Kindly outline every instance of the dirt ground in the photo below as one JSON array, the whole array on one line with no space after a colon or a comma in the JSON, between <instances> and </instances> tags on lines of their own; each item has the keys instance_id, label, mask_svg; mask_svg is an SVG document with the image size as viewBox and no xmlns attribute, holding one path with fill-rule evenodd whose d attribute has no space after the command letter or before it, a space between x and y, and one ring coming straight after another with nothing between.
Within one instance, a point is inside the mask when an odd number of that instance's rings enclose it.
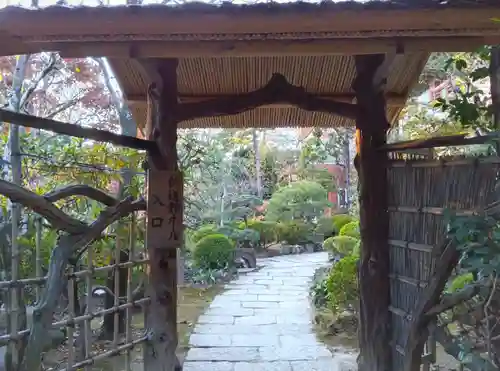
<instances>
[{"instance_id":1,"label":"dirt ground","mask_svg":"<svg viewBox=\"0 0 500 371\"><path fill-rule=\"evenodd\" d=\"M188 349L189 337L194 326L198 318L205 310L217 294L223 291L223 286L213 286L206 288L180 287L178 293L178 337L179 341L178 352L178 356L182 363ZM68 347L66 344L45 354L44 359L44 364L47 369L53 368L57 370L61 368L66 362L68 355ZM121 371L125 370L126 355L121 355L115 357L95 362L96 363L87 369L90 371ZM133 316L132 323L132 338L140 338L144 333L144 316L141 312ZM142 370L142 347L138 346L131 350L130 354L132 365L132 370ZM97 352L102 353L110 348L110 343L96 342L93 345L93 352ZM99 330L102 319L97 319L91 322L93 330Z\"/></svg>"}]
</instances>

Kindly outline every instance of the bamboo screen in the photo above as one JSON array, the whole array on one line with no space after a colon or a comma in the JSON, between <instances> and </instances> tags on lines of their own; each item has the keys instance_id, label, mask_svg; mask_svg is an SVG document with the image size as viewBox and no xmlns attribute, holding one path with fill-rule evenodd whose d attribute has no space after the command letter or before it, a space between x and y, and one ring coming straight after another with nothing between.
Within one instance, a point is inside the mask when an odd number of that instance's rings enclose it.
<instances>
[{"instance_id":1,"label":"bamboo screen","mask_svg":"<svg viewBox=\"0 0 500 371\"><path fill-rule=\"evenodd\" d=\"M103 248L102 240L95 241L78 260L75 264L66 269L67 282L62 296L58 300L57 308L54 314L49 316L51 323L41 355L43 370L98 370L121 371L142 370L142 352L139 345L147 340L144 328L144 308L149 302L149 298L144 295L145 279L144 269L148 262L140 229L144 231L145 217L139 211L109 226L104 234L108 241ZM48 261L46 254L49 247L43 247L42 235L48 230L40 217L36 222L35 246L29 246L31 257L26 258L26 254L12 258L12 279L8 281L0 281L0 294L3 302L2 313L2 332L0 336L0 349L7 346L17 359L17 354L31 348L26 343L30 333L30 323L39 322L33 314L37 304L46 299L45 286L48 276L44 276ZM29 276L22 277L19 268L22 264L33 264L28 270ZM105 299L103 295L107 286L114 295ZM107 317L109 331L103 333L105 317ZM24 354L25 359L31 354ZM25 312L27 321L23 320Z\"/></svg>"},{"instance_id":2,"label":"bamboo screen","mask_svg":"<svg viewBox=\"0 0 500 371\"><path fill-rule=\"evenodd\" d=\"M388 169L390 273L391 316L393 365L395 370L402 369L405 348L412 314L423 290L426 286L434 267L433 248L442 242L446 235L446 223L443 213L446 209L451 209L460 214L466 215L485 206L493 193L500 162L498 157L427 160L417 159L402 161L400 156L395 156L398 160L391 161Z\"/></svg>"}]
</instances>

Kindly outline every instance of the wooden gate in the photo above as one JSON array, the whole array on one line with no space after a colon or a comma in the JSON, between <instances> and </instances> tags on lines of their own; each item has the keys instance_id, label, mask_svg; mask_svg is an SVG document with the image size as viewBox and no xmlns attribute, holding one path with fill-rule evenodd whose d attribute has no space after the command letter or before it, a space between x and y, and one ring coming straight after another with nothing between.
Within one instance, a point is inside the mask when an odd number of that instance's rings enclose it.
<instances>
[{"instance_id":1,"label":"wooden gate","mask_svg":"<svg viewBox=\"0 0 500 371\"><path fill-rule=\"evenodd\" d=\"M432 160L426 159L392 160L388 170L389 206L390 286L391 303L390 307L392 336L392 361L394 370L402 370L405 348L413 313L433 270L435 261L432 250L441 244L446 236L446 225L445 210L450 209L461 215L469 215L485 206L495 190L496 178L500 163L499 157L485 157L483 158L461 158ZM434 362L435 353L431 351L423 357L424 366Z\"/></svg>"}]
</instances>

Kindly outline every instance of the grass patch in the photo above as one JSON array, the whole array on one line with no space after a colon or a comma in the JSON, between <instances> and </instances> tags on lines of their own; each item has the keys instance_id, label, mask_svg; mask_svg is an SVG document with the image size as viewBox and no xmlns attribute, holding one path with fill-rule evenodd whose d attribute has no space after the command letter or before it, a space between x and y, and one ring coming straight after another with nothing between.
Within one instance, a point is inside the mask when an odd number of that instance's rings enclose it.
<instances>
[{"instance_id":1,"label":"grass patch","mask_svg":"<svg viewBox=\"0 0 500 371\"><path fill-rule=\"evenodd\" d=\"M178 323L178 338L179 342L178 349L178 353L182 354L188 350L189 337L199 316L203 314L215 297L217 295L223 291L223 286L213 286L206 288L180 287L178 291L178 307L177 311Z\"/></svg>"}]
</instances>

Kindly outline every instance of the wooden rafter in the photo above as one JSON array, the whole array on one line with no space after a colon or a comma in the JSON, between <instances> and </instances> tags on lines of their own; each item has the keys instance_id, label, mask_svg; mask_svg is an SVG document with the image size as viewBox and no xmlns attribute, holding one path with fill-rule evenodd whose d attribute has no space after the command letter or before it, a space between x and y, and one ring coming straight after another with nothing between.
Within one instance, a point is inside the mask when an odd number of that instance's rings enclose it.
<instances>
[{"instance_id":1,"label":"wooden rafter","mask_svg":"<svg viewBox=\"0 0 500 371\"><path fill-rule=\"evenodd\" d=\"M178 98L179 103L191 103L204 102L219 99L226 99L232 96L227 94L221 95L194 95L180 94ZM315 97L321 99L335 102L352 103L355 99L355 95L343 93L344 94L315 94ZM406 95L393 93L386 93L386 99L387 105L391 107L401 107L405 105L407 99ZM134 106L143 106L147 104L147 95L128 95L127 100L128 104ZM278 103L262 106L260 108L288 108L292 106L287 103Z\"/></svg>"},{"instance_id":2,"label":"wooden rafter","mask_svg":"<svg viewBox=\"0 0 500 371\"><path fill-rule=\"evenodd\" d=\"M58 50L65 58L78 58L88 56L103 56L119 58L166 58L181 57L185 58L222 56L229 57L249 57L283 55L294 56L311 55L311 56L367 54L374 53L390 53L400 49L409 52L430 52L471 51L476 50L478 46L490 43L500 42L500 36L478 37L463 36L457 37L432 38L430 37L364 38L301 40L233 40L211 41L109 41L87 42L60 42L44 45L45 49Z\"/></svg>"},{"instance_id":3,"label":"wooden rafter","mask_svg":"<svg viewBox=\"0 0 500 371\"><path fill-rule=\"evenodd\" d=\"M287 103L305 110L328 113L350 118L355 118L357 111L356 105L351 103L338 102L316 97L318 96L306 92L304 88L290 84L282 74L275 73L264 87L248 93L196 102L178 104L174 114L176 122L192 120L198 118L231 115L238 114L265 105L280 103Z\"/></svg>"},{"instance_id":4,"label":"wooden rafter","mask_svg":"<svg viewBox=\"0 0 500 371\"><path fill-rule=\"evenodd\" d=\"M104 142L111 143L116 145L155 152L158 148L154 141L146 140L128 136L116 134L105 130L91 128L87 128L75 125L44 118L9 111L4 109L0 109L0 122L5 122L26 127L50 131L55 133Z\"/></svg>"}]
</instances>

